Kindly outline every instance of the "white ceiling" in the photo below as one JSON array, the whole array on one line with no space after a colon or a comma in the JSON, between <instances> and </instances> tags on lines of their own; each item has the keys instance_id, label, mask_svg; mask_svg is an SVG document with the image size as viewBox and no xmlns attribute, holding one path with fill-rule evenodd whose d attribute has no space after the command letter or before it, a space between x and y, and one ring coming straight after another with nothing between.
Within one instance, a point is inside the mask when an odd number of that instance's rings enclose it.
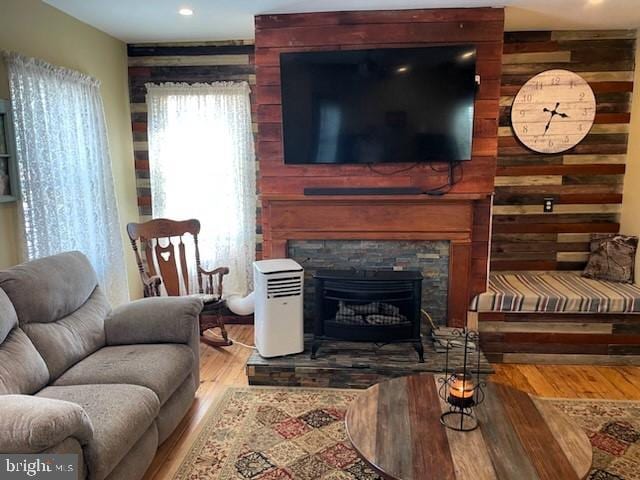
<instances>
[{"instance_id":1,"label":"white ceiling","mask_svg":"<svg viewBox=\"0 0 640 480\"><path fill-rule=\"evenodd\" d=\"M506 6L506 30L567 29L611 29L640 27L640 0L105 0L44 0L45 2L74 17L126 42L157 42L238 39L250 39L254 37L253 16L258 14L350 10L397 9L459 7ZM181 16L176 12L182 7L192 8L195 15L188 17Z\"/></svg>"}]
</instances>

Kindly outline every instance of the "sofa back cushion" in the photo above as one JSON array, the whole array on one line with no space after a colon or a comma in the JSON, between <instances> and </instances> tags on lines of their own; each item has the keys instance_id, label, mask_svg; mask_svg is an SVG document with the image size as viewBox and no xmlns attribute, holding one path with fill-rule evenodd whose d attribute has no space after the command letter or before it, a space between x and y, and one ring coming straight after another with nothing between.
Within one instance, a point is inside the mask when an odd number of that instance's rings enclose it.
<instances>
[{"instance_id":1,"label":"sofa back cushion","mask_svg":"<svg viewBox=\"0 0 640 480\"><path fill-rule=\"evenodd\" d=\"M98 286L95 273L87 258L81 252L68 252L25 263L0 272L0 286L6 293L15 308L19 325L29 338L46 363L51 379L55 379L73 365L105 345L104 320L110 311L110 307L104 294Z\"/></svg>"},{"instance_id":2,"label":"sofa back cushion","mask_svg":"<svg viewBox=\"0 0 640 480\"><path fill-rule=\"evenodd\" d=\"M25 333L17 325L17 314L11 302L5 292L0 288L0 394L33 394L48 384L49 376L45 362Z\"/></svg>"}]
</instances>

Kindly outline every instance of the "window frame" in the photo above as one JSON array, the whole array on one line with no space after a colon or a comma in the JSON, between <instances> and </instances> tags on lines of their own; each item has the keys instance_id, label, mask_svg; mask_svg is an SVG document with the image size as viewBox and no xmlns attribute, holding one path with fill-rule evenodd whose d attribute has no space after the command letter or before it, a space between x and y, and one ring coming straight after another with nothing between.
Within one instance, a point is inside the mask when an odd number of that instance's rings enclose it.
<instances>
[{"instance_id":1,"label":"window frame","mask_svg":"<svg viewBox=\"0 0 640 480\"><path fill-rule=\"evenodd\" d=\"M0 115L4 116L4 136L6 144L7 154L0 153L0 158L7 160L7 173L9 177L9 183L10 195L0 195L0 203L16 202L20 198L20 194L18 176L16 152L15 135L13 127L13 120L10 101L5 99L0 99Z\"/></svg>"}]
</instances>

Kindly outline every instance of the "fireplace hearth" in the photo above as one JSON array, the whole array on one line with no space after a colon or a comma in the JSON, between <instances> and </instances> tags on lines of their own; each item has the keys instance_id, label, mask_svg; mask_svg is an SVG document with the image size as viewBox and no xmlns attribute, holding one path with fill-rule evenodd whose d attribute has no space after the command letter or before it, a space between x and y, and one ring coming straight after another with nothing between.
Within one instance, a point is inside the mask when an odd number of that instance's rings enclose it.
<instances>
[{"instance_id":1,"label":"fireplace hearth","mask_svg":"<svg viewBox=\"0 0 640 480\"><path fill-rule=\"evenodd\" d=\"M392 343L407 342L412 344L417 352L420 362L424 362L424 352L420 334L422 273L415 271L363 270L319 270L314 273L314 326L311 358L315 359L322 342L329 339L361 342Z\"/></svg>"}]
</instances>

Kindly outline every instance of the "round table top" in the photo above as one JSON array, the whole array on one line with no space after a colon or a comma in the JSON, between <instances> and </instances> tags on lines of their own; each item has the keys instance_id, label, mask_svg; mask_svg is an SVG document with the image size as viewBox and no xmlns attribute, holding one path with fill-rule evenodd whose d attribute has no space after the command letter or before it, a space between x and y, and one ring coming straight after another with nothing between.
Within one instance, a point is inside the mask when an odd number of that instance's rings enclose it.
<instances>
[{"instance_id":1,"label":"round table top","mask_svg":"<svg viewBox=\"0 0 640 480\"><path fill-rule=\"evenodd\" d=\"M402 480L494 479L507 480L519 479L536 480L582 480L589 472L592 461L592 450L588 437L563 414L544 400L504 385L490 382L485 387L485 401L474 409L480 427L470 432L461 432L445 428L440 422L440 415L449 408L439 397L437 379L429 373L393 379L370 387L351 404L346 416L347 432L357 452L387 478Z\"/></svg>"}]
</instances>

